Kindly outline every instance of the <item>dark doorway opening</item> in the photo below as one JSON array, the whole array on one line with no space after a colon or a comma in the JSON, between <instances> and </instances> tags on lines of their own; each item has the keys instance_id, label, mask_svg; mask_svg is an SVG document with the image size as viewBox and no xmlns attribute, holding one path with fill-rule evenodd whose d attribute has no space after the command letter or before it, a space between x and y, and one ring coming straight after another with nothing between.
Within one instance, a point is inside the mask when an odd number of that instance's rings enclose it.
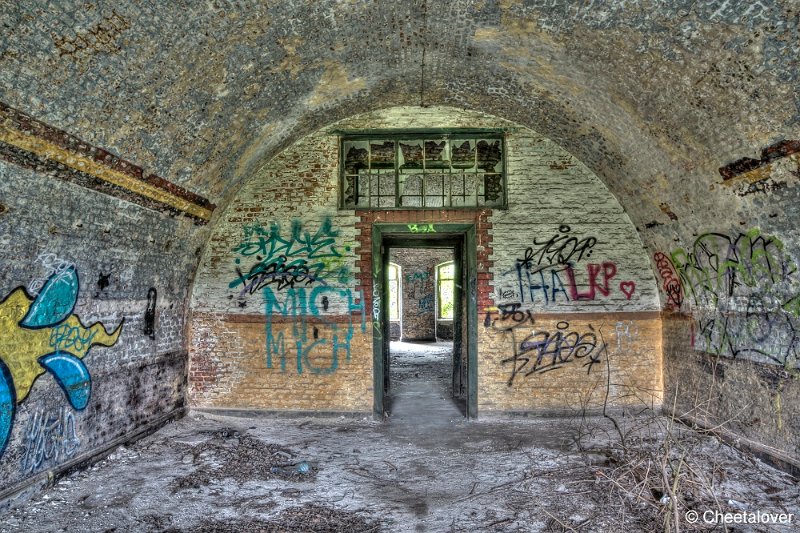
<instances>
[{"instance_id":1,"label":"dark doorway opening","mask_svg":"<svg viewBox=\"0 0 800 533\"><path fill-rule=\"evenodd\" d=\"M477 416L477 364L476 359L477 327L475 227L469 224L427 224L425 234L419 234L417 225L374 224L373 229L373 259L374 387L374 409L376 416L395 415L414 416L422 412L434 413L446 416L464 416L472 418ZM390 266L399 264L392 259L392 250L445 250L444 261L435 261L427 285L419 284L424 290L417 293L417 299L426 302L423 307L432 310L432 322L426 331L403 328L403 333L394 336L403 343L392 345L392 323L389 312L398 318L398 310L391 307L390 292L402 290L391 286ZM449 269L444 269L443 279L449 278L453 290L448 304L441 298L436 268L450 262ZM415 273L401 269L398 277L407 283L415 281ZM448 326L441 330L440 324Z\"/></svg>"}]
</instances>

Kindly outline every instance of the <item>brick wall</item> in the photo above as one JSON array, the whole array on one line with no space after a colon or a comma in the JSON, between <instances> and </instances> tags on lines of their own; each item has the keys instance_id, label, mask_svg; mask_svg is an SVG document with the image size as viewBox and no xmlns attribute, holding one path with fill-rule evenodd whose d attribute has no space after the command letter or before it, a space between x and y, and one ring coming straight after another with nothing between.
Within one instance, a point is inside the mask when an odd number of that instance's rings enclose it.
<instances>
[{"instance_id":1,"label":"brick wall","mask_svg":"<svg viewBox=\"0 0 800 533\"><path fill-rule=\"evenodd\" d=\"M368 411L372 402L372 228L375 223L404 224L466 222L476 226L479 385L478 396L480 411L570 411L602 402L610 369L612 386L609 397L613 406L638 402L653 405L661 402L661 335L657 291L647 255L629 218L598 178L552 142L525 128L483 114L446 108L395 108L351 118L302 139L277 156L249 181L223 213L201 261L194 290L189 379L192 406ZM508 130L509 206L507 210L351 211L337 209L337 138L329 129L432 127L500 127ZM302 271L277 268L282 254L303 267Z\"/></svg>"},{"instance_id":2,"label":"brick wall","mask_svg":"<svg viewBox=\"0 0 800 533\"><path fill-rule=\"evenodd\" d=\"M453 261L453 249L433 249L393 248L390 252L390 261L398 264L401 268L401 293L402 339L407 341L422 340L431 341L436 339L437 309L437 294L436 269L437 265L449 261Z\"/></svg>"},{"instance_id":3,"label":"brick wall","mask_svg":"<svg viewBox=\"0 0 800 533\"><path fill-rule=\"evenodd\" d=\"M667 399L674 400L676 414L705 427L720 428L748 441L760 443L770 453L789 457L796 467L800 465L800 384L795 369L781 365L759 363L743 357L735 358L696 348L701 333L693 325L694 320L691 316L671 313L664 318L664 368Z\"/></svg>"},{"instance_id":4,"label":"brick wall","mask_svg":"<svg viewBox=\"0 0 800 533\"><path fill-rule=\"evenodd\" d=\"M675 245L653 255L667 310L664 320L665 381L677 415L732 434L731 439L761 443L756 447L800 467L800 335L800 277L796 252L776 235L754 228L699 233L688 245Z\"/></svg>"},{"instance_id":5,"label":"brick wall","mask_svg":"<svg viewBox=\"0 0 800 533\"><path fill-rule=\"evenodd\" d=\"M75 459L99 453L111 443L181 409L184 403L187 358L185 317L189 286L206 230L189 217L177 216L174 209L159 210L136 203L124 187L117 186L115 196L102 187L90 188L109 167L99 158L93 176L85 169L74 183L64 177L71 172L65 164L55 163L47 153L36 154L1 143L4 161L0 161L0 236L0 360L9 373L4 383L15 389L16 402L5 403L0 410L15 414L8 424L0 422L0 433L7 426L10 434L0 449L0 489L12 489L26 479L55 470ZM85 366L85 372L64 377L55 366L48 371L38 358L52 353ZM44 289L49 284L73 287L74 305L68 317L59 312L70 308L70 302L53 306ZM35 307L44 327L37 329L26 327L21 317ZM39 140L63 138L64 134L37 123L30 135L49 133ZM66 379L67 391L60 387L57 379Z\"/></svg>"}]
</instances>

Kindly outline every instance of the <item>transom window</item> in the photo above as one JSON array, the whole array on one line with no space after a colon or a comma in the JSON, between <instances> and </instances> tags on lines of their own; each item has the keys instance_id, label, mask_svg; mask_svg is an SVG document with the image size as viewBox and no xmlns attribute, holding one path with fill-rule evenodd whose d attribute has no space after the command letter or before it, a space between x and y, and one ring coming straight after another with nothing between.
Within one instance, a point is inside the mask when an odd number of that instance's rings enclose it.
<instances>
[{"instance_id":1,"label":"transom window","mask_svg":"<svg viewBox=\"0 0 800 533\"><path fill-rule=\"evenodd\" d=\"M410 209L501 207L506 206L505 149L503 136L498 132L475 132L461 131L456 133L412 133L343 135L341 139L340 207L345 208Z\"/></svg>"}]
</instances>

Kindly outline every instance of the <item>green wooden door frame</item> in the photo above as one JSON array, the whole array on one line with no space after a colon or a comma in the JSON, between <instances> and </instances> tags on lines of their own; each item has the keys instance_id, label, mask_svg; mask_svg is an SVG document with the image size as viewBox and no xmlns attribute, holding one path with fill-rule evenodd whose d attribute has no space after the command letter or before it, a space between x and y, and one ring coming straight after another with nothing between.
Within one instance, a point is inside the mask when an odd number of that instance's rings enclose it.
<instances>
[{"instance_id":1,"label":"green wooden door frame","mask_svg":"<svg viewBox=\"0 0 800 533\"><path fill-rule=\"evenodd\" d=\"M384 357L385 342L388 342L388 291L385 267L388 261L388 247L384 246L385 240L391 240L394 246L402 245L412 247L436 247L437 243L443 245L455 241L461 243L462 253L462 264L466 306L466 312L462 315L466 323L466 339L461 339L467 345L467 389L466 416L473 419L478 417L477 400L478 383L477 362L477 253L475 225L462 223L421 223L419 224L372 224L372 280L373 286L372 303L373 337L373 388L374 396L373 411L376 418L383 419L385 406L384 391L385 364Z\"/></svg>"}]
</instances>

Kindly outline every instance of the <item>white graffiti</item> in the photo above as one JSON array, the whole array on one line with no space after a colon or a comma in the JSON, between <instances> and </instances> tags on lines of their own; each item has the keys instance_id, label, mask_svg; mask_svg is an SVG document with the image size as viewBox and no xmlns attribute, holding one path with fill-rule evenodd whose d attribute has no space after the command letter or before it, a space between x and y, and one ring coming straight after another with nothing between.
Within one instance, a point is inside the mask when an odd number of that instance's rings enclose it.
<instances>
[{"instance_id":1,"label":"white graffiti","mask_svg":"<svg viewBox=\"0 0 800 533\"><path fill-rule=\"evenodd\" d=\"M381 299L379 291L376 286L373 295L373 319L377 321L380 317L380 309Z\"/></svg>"},{"instance_id":2,"label":"white graffiti","mask_svg":"<svg viewBox=\"0 0 800 533\"><path fill-rule=\"evenodd\" d=\"M639 334L639 329L637 324L632 321L621 321L616 323L615 329L618 349L621 349L623 338L628 342L632 342Z\"/></svg>"},{"instance_id":3,"label":"white graffiti","mask_svg":"<svg viewBox=\"0 0 800 533\"><path fill-rule=\"evenodd\" d=\"M48 415L44 410L39 410L34 414L25 436L25 451L22 461L22 468L25 473L31 473L40 467L45 461L52 460L56 462L72 457L80 446L80 441L77 436L76 431L74 414L70 409L63 407Z\"/></svg>"},{"instance_id":4,"label":"white graffiti","mask_svg":"<svg viewBox=\"0 0 800 533\"><path fill-rule=\"evenodd\" d=\"M53 275L57 275L65 271L71 267L75 266L73 262L60 258L54 253L41 253L34 262L40 265L45 272L42 276L31 280L28 286L28 292L32 294L37 294L47 280Z\"/></svg>"}]
</instances>

